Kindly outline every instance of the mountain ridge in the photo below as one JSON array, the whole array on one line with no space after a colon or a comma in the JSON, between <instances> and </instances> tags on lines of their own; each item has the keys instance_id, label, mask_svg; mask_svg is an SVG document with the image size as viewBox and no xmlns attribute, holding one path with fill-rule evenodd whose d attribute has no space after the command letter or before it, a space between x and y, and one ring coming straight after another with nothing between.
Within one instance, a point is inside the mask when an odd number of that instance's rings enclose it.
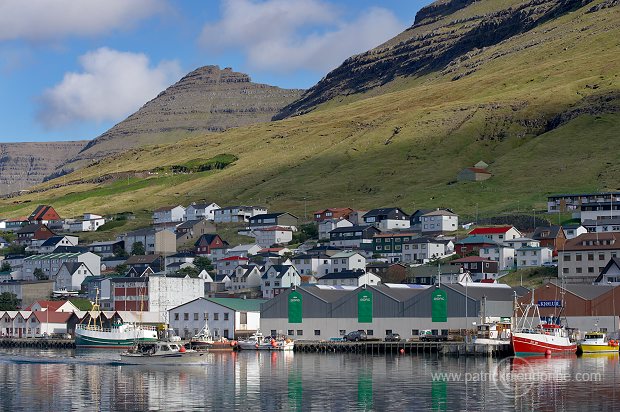
<instances>
[{"instance_id":1,"label":"mountain ridge","mask_svg":"<svg viewBox=\"0 0 620 412\"><path fill-rule=\"evenodd\" d=\"M460 214L507 213L545 207L546 195L558 192L616 190L620 176L620 154L616 143L620 122L620 8L607 1L594 0L574 11L563 14L494 45L476 49L427 74L398 78L370 93L336 97L307 114L278 121L230 129L221 133L197 135L166 145L136 148L37 187L37 192L0 202L0 214L22 215L33 199L54 204L58 210L89 210L103 214L129 210L145 214L163 204L187 204L207 197L221 204L262 204L272 209L287 210L302 216L314 208L341 206L364 208L398 205L408 211L426 207L451 207ZM479 22L481 13L492 13L527 3L519 0L481 0L457 9L453 14L415 29L417 37L449 35L455 23ZM185 173L172 173L189 162L203 162L222 154L232 155L236 160L224 169ZM494 176L485 182L457 182L457 173L483 159ZM398 44L412 33L405 32L384 44ZM104 182L97 181L104 176L112 177Z\"/></svg>"}]
</instances>

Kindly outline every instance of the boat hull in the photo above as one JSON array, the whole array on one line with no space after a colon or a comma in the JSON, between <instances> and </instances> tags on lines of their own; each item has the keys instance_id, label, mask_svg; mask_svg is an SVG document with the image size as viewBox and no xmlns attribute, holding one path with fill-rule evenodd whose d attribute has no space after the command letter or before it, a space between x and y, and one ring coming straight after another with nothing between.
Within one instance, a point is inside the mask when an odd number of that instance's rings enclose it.
<instances>
[{"instance_id":1,"label":"boat hull","mask_svg":"<svg viewBox=\"0 0 620 412\"><path fill-rule=\"evenodd\" d=\"M572 342L566 337L561 337L541 334L527 333L514 333L511 338L512 347L515 355L544 355L549 352L552 354L566 354L575 353L577 348L576 344Z\"/></svg>"},{"instance_id":2,"label":"boat hull","mask_svg":"<svg viewBox=\"0 0 620 412\"><path fill-rule=\"evenodd\" d=\"M107 331L84 329L75 329L75 339L76 347L81 348L97 348L106 349L110 348L119 349L128 349L132 347L137 343L146 343L158 341L156 332L148 330L135 329L124 331L117 330Z\"/></svg>"},{"instance_id":3,"label":"boat hull","mask_svg":"<svg viewBox=\"0 0 620 412\"><path fill-rule=\"evenodd\" d=\"M578 351L582 353L619 353L619 346L614 346L607 344L602 345L590 344L580 344L578 347Z\"/></svg>"}]
</instances>

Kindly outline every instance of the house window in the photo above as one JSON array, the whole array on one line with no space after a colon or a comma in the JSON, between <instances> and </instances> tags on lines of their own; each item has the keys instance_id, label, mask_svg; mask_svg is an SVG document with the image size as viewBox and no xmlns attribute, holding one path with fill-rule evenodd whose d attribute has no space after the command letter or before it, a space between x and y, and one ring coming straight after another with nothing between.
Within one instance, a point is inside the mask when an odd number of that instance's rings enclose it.
<instances>
[{"instance_id":1,"label":"house window","mask_svg":"<svg viewBox=\"0 0 620 412\"><path fill-rule=\"evenodd\" d=\"M207 321L209 319L208 312L204 312L203 316L203 320Z\"/></svg>"},{"instance_id":2,"label":"house window","mask_svg":"<svg viewBox=\"0 0 620 412\"><path fill-rule=\"evenodd\" d=\"M179 313L174 313L174 320L178 321L179 319Z\"/></svg>"},{"instance_id":3,"label":"house window","mask_svg":"<svg viewBox=\"0 0 620 412\"><path fill-rule=\"evenodd\" d=\"M316 336L320 336L321 333L320 330L314 330L314 335Z\"/></svg>"},{"instance_id":4,"label":"house window","mask_svg":"<svg viewBox=\"0 0 620 412\"><path fill-rule=\"evenodd\" d=\"M339 330L339 334L340 336L344 336L346 334L346 330Z\"/></svg>"},{"instance_id":5,"label":"house window","mask_svg":"<svg viewBox=\"0 0 620 412\"><path fill-rule=\"evenodd\" d=\"M185 321L189 320L189 313L184 313L184 319Z\"/></svg>"},{"instance_id":6,"label":"house window","mask_svg":"<svg viewBox=\"0 0 620 412\"><path fill-rule=\"evenodd\" d=\"M588 273L594 273L594 267L588 267Z\"/></svg>"},{"instance_id":7,"label":"house window","mask_svg":"<svg viewBox=\"0 0 620 412\"><path fill-rule=\"evenodd\" d=\"M297 336L303 336L303 330L297 330Z\"/></svg>"},{"instance_id":8,"label":"house window","mask_svg":"<svg viewBox=\"0 0 620 412\"><path fill-rule=\"evenodd\" d=\"M228 329L224 329L224 337L228 338L229 336L229 331Z\"/></svg>"},{"instance_id":9,"label":"house window","mask_svg":"<svg viewBox=\"0 0 620 412\"><path fill-rule=\"evenodd\" d=\"M374 334L374 330L367 330L366 333L368 336L373 336Z\"/></svg>"},{"instance_id":10,"label":"house window","mask_svg":"<svg viewBox=\"0 0 620 412\"><path fill-rule=\"evenodd\" d=\"M294 335L294 330L288 330L287 333L288 331L287 335L292 336ZM272 336L274 336L277 334L273 333L272 332Z\"/></svg>"},{"instance_id":11,"label":"house window","mask_svg":"<svg viewBox=\"0 0 620 412\"><path fill-rule=\"evenodd\" d=\"M571 256L568 254L567 254L563 256L563 261L567 262L570 261L571 261Z\"/></svg>"},{"instance_id":12,"label":"house window","mask_svg":"<svg viewBox=\"0 0 620 412\"><path fill-rule=\"evenodd\" d=\"M219 320L219 313L214 313L213 318L215 321Z\"/></svg>"},{"instance_id":13,"label":"house window","mask_svg":"<svg viewBox=\"0 0 620 412\"><path fill-rule=\"evenodd\" d=\"M588 261L593 261L594 259L594 254L592 253L588 253Z\"/></svg>"},{"instance_id":14,"label":"house window","mask_svg":"<svg viewBox=\"0 0 620 412\"><path fill-rule=\"evenodd\" d=\"M419 335L419 330L417 329L412 329L412 336L415 336Z\"/></svg>"},{"instance_id":15,"label":"house window","mask_svg":"<svg viewBox=\"0 0 620 412\"><path fill-rule=\"evenodd\" d=\"M388 335L392 333L392 331L393 330L389 329L385 331L385 334Z\"/></svg>"},{"instance_id":16,"label":"house window","mask_svg":"<svg viewBox=\"0 0 620 412\"><path fill-rule=\"evenodd\" d=\"M270 336L275 336L277 335L277 331L275 330L271 330L270 332Z\"/></svg>"},{"instance_id":17,"label":"house window","mask_svg":"<svg viewBox=\"0 0 620 412\"><path fill-rule=\"evenodd\" d=\"M225 313L224 314L224 321L228 321L229 319L229 313L227 312Z\"/></svg>"},{"instance_id":18,"label":"house window","mask_svg":"<svg viewBox=\"0 0 620 412\"><path fill-rule=\"evenodd\" d=\"M579 253L578 253L574 256L576 257L576 261L582 261L582 255Z\"/></svg>"},{"instance_id":19,"label":"house window","mask_svg":"<svg viewBox=\"0 0 620 412\"><path fill-rule=\"evenodd\" d=\"M198 313L194 313L194 321L198 321L199 319L199 315Z\"/></svg>"},{"instance_id":20,"label":"house window","mask_svg":"<svg viewBox=\"0 0 620 412\"><path fill-rule=\"evenodd\" d=\"M605 255L603 254L599 254L599 260L605 260Z\"/></svg>"},{"instance_id":21,"label":"house window","mask_svg":"<svg viewBox=\"0 0 620 412\"><path fill-rule=\"evenodd\" d=\"M568 274L569 273L569 269L567 268L563 268L562 272L565 274Z\"/></svg>"}]
</instances>

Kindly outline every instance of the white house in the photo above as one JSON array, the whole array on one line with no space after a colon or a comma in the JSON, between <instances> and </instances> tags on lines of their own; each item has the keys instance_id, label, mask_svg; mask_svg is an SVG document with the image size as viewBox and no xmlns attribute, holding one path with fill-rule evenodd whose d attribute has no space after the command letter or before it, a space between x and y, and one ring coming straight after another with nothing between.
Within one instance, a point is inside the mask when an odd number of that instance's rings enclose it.
<instances>
[{"instance_id":1,"label":"white house","mask_svg":"<svg viewBox=\"0 0 620 412\"><path fill-rule=\"evenodd\" d=\"M241 256L231 256L215 261L214 263L217 275L222 276L226 275L228 276L232 276L234 271L237 266L242 265L248 264L249 260L247 257Z\"/></svg>"},{"instance_id":2,"label":"white house","mask_svg":"<svg viewBox=\"0 0 620 412\"><path fill-rule=\"evenodd\" d=\"M476 235L486 237L496 242L501 243L517 238L524 237L514 226L498 226L496 227L480 227L476 228L469 232L470 236Z\"/></svg>"},{"instance_id":3,"label":"white house","mask_svg":"<svg viewBox=\"0 0 620 412\"><path fill-rule=\"evenodd\" d=\"M220 209L220 206L215 203L211 202L205 202L203 203L193 203L188 206L185 210L185 215L184 220L188 221L191 220L200 220L204 219L214 221L214 211Z\"/></svg>"},{"instance_id":4,"label":"white house","mask_svg":"<svg viewBox=\"0 0 620 412\"><path fill-rule=\"evenodd\" d=\"M404 241L402 245L401 261L405 263L425 263L431 260L442 258L454 252L454 243L450 240L439 240L427 237L421 237L419 238L413 238L407 241Z\"/></svg>"},{"instance_id":5,"label":"white house","mask_svg":"<svg viewBox=\"0 0 620 412\"><path fill-rule=\"evenodd\" d=\"M455 214L447 210L438 209L433 211L426 213L421 216L421 229L422 233L442 233L456 231L458 228L458 215Z\"/></svg>"},{"instance_id":6,"label":"white house","mask_svg":"<svg viewBox=\"0 0 620 412\"><path fill-rule=\"evenodd\" d=\"M552 262L553 254L553 249L548 247L531 247L527 246L516 250L516 263L518 268L540 266L544 265L543 264Z\"/></svg>"},{"instance_id":7,"label":"white house","mask_svg":"<svg viewBox=\"0 0 620 412\"><path fill-rule=\"evenodd\" d=\"M365 285L376 285L381 282L381 278L373 273L362 270L355 271L350 271L330 273L318 279L318 285L335 286L348 286L359 287Z\"/></svg>"},{"instance_id":8,"label":"white house","mask_svg":"<svg viewBox=\"0 0 620 412\"><path fill-rule=\"evenodd\" d=\"M230 278L230 290L240 290L252 288L256 288L260 287L261 283L261 278L262 274L258 265L248 264L250 265L240 265L235 268L233 273Z\"/></svg>"},{"instance_id":9,"label":"white house","mask_svg":"<svg viewBox=\"0 0 620 412\"><path fill-rule=\"evenodd\" d=\"M266 300L258 299L212 298L201 297L180 305L169 310L170 325L178 336L188 339L197 334L206 327L211 335L215 337L223 337L231 339L252 334L260 329L260 306Z\"/></svg>"},{"instance_id":10,"label":"white house","mask_svg":"<svg viewBox=\"0 0 620 412\"><path fill-rule=\"evenodd\" d=\"M502 242L514 249L518 249L522 247L530 246L532 247L536 247L540 246L540 242L541 241L526 237L521 237Z\"/></svg>"},{"instance_id":11,"label":"white house","mask_svg":"<svg viewBox=\"0 0 620 412\"><path fill-rule=\"evenodd\" d=\"M353 223L346 219L329 219L319 222L318 227L318 233L319 239L329 239L329 233L333 230L339 228L346 227L350 227L354 226Z\"/></svg>"},{"instance_id":12,"label":"white house","mask_svg":"<svg viewBox=\"0 0 620 412\"><path fill-rule=\"evenodd\" d=\"M292 265L271 265L263 275L262 278L261 288L264 298L268 299L272 298L281 292L282 290L287 289L294 285L297 286L301 284L301 278L295 267Z\"/></svg>"},{"instance_id":13,"label":"white house","mask_svg":"<svg viewBox=\"0 0 620 412\"><path fill-rule=\"evenodd\" d=\"M90 213L85 213L83 216L83 220L78 220L70 223L68 228L70 232L80 232L95 231L101 226L105 224L105 219L103 216Z\"/></svg>"},{"instance_id":14,"label":"white house","mask_svg":"<svg viewBox=\"0 0 620 412\"><path fill-rule=\"evenodd\" d=\"M366 258L359 253L354 251L344 251L334 254L331 258L331 265L330 272L340 272L360 270L365 270L366 266Z\"/></svg>"},{"instance_id":15,"label":"white house","mask_svg":"<svg viewBox=\"0 0 620 412\"><path fill-rule=\"evenodd\" d=\"M54 286L56 290L79 291L83 282L87 276L95 276L84 262L64 262L54 278L55 283Z\"/></svg>"},{"instance_id":16,"label":"white house","mask_svg":"<svg viewBox=\"0 0 620 412\"><path fill-rule=\"evenodd\" d=\"M253 244L249 244L239 245L228 249L225 256L231 257L233 256L246 257L257 254L263 247L255 243Z\"/></svg>"},{"instance_id":17,"label":"white house","mask_svg":"<svg viewBox=\"0 0 620 412\"><path fill-rule=\"evenodd\" d=\"M179 222L183 221L185 214L185 209L182 205L173 206L163 207L156 209L153 213L153 220L154 224L158 224L175 222Z\"/></svg>"},{"instance_id":18,"label":"white house","mask_svg":"<svg viewBox=\"0 0 620 412\"><path fill-rule=\"evenodd\" d=\"M53 236L41 242L39 246L35 248L34 242L26 249L38 249L38 252L42 254L52 253L57 247L64 246L77 246L80 239L76 236L63 235L65 236Z\"/></svg>"},{"instance_id":19,"label":"white house","mask_svg":"<svg viewBox=\"0 0 620 412\"><path fill-rule=\"evenodd\" d=\"M292 240L293 236L293 230L288 227L274 226L272 227L266 227L254 229L250 231L249 235L255 238L257 244L263 247L268 248L276 244L287 244Z\"/></svg>"},{"instance_id":20,"label":"white house","mask_svg":"<svg viewBox=\"0 0 620 412\"><path fill-rule=\"evenodd\" d=\"M575 238L582 234L587 233L587 230L583 225L579 224L574 224L572 225L564 225L563 228L566 236L566 240Z\"/></svg>"},{"instance_id":21,"label":"white house","mask_svg":"<svg viewBox=\"0 0 620 412\"><path fill-rule=\"evenodd\" d=\"M214 210L214 223L225 223L248 222L251 217L262 214L266 214L268 210L266 208L258 206L231 206Z\"/></svg>"},{"instance_id":22,"label":"white house","mask_svg":"<svg viewBox=\"0 0 620 412\"><path fill-rule=\"evenodd\" d=\"M500 271L513 269L515 265L515 248L504 244L495 244L497 245L484 247L479 249L479 256L486 259L498 262L498 268Z\"/></svg>"},{"instance_id":23,"label":"white house","mask_svg":"<svg viewBox=\"0 0 620 412\"><path fill-rule=\"evenodd\" d=\"M297 255L292 258L292 262L300 275L315 275L318 277L331 271L331 256L324 254L300 254L302 255Z\"/></svg>"},{"instance_id":24,"label":"white house","mask_svg":"<svg viewBox=\"0 0 620 412\"><path fill-rule=\"evenodd\" d=\"M22 280L35 280L34 272L37 268L42 270L44 275L51 280L55 280L55 277L64 263L77 263L81 262L85 264L89 271L95 276L100 276L101 257L91 252L83 253L55 253L39 255L34 255L24 258L22 269Z\"/></svg>"},{"instance_id":25,"label":"white house","mask_svg":"<svg viewBox=\"0 0 620 412\"><path fill-rule=\"evenodd\" d=\"M374 226L382 231L398 229L406 229L410 228L410 217L402 209L394 207L395 208L380 208L371 210L364 214L363 219L365 224Z\"/></svg>"}]
</instances>

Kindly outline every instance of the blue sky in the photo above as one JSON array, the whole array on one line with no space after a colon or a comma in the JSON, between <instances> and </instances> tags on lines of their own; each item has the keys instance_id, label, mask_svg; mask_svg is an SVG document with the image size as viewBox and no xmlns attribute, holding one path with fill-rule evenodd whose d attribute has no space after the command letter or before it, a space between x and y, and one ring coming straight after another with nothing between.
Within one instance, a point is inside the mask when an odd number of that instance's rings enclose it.
<instances>
[{"instance_id":1,"label":"blue sky","mask_svg":"<svg viewBox=\"0 0 620 412\"><path fill-rule=\"evenodd\" d=\"M250 74L254 81L289 88L308 88L350 55L367 50L390 38L412 24L417 11L430 0L152 0L3 0L0 4L0 142L47 141L92 139L123 119L189 71L204 65L215 64Z\"/></svg>"}]
</instances>

